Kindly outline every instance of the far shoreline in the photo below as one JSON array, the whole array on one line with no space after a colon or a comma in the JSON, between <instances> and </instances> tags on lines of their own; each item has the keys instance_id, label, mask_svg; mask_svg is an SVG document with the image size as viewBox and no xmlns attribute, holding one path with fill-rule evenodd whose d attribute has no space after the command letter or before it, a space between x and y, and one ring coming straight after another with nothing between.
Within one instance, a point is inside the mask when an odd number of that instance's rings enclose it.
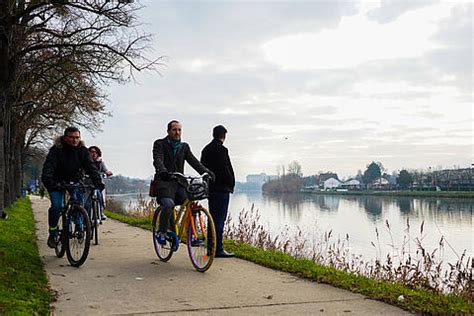
<instances>
[{"instance_id":1,"label":"far shoreline","mask_svg":"<svg viewBox=\"0 0 474 316\"><path fill-rule=\"evenodd\" d=\"M328 195L334 195L357 196L376 196L399 197L422 197L451 198L474 199L474 191L311 191L289 192L270 193L262 191L262 194L268 195L281 194L287 194L298 193L305 194Z\"/></svg>"}]
</instances>

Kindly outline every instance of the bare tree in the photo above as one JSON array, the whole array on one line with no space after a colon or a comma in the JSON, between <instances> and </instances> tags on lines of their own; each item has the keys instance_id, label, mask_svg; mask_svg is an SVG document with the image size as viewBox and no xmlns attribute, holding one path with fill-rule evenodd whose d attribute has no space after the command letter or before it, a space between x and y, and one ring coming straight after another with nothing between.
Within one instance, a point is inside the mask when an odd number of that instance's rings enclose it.
<instances>
[{"instance_id":1,"label":"bare tree","mask_svg":"<svg viewBox=\"0 0 474 316\"><path fill-rule=\"evenodd\" d=\"M151 37L139 31L136 15L141 6L127 1L108 1L90 0L78 1L56 0L46 1L0 0L0 216L4 206L8 206L18 192L13 192L14 186L10 180L15 177L16 164L21 164L21 152L18 148L24 148L34 142L35 138L48 133L59 124L73 123L98 129L101 121L92 119L99 117L96 113L105 114L104 103L105 96L98 86L114 81L123 83L131 79L135 70L154 69L161 59L149 60L145 56Z\"/></svg>"},{"instance_id":2,"label":"bare tree","mask_svg":"<svg viewBox=\"0 0 474 316\"><path fill-rule=\"evenodd\" d=\"M288 166L288 173L294 175L301 177L303 175L302 170L302 168L300 164L296 161L292 161Z\"/></svg>"}]
</instances>

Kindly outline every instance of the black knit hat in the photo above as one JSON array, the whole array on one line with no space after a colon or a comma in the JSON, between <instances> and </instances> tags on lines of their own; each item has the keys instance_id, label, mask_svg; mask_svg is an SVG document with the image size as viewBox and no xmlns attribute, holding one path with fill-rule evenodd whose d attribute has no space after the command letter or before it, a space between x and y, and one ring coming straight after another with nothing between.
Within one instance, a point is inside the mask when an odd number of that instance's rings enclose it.
<instances>
[{"instance_id":1,"label":"black knit hat","mask_svg":"<svg viewBox=\"0 0 474 316\"><path fill-rule=\"evenodd\" d=\"M227 132L227 130L224 126L220 125L213 127L213 137L216 138L223 138Z\"/></svg>"}]
</instances>

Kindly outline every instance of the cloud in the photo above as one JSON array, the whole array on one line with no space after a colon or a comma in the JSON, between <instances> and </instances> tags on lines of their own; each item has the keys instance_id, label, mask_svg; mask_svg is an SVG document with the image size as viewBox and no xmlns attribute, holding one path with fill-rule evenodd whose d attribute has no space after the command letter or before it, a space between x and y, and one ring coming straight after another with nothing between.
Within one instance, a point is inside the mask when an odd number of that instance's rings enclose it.
<instances>
[{"instance_id":1,"label":"cloud","mask_svg":"<svg viewBox=\"0 0 474 316\"><path fill-rule=\"evenodd\" d=\"M379 7L373 9L367 12L367 17L372 20L376 21L380 23L388 23L393 21L406 12L410 10L416 9L429 6L439 1L431 1L425 0L421 1L417 0L411 1L387 0L382 0Z\"/></svg>"},{"instance_id":2,"label":"cloud","mask_svg":"<svg viewBox=\"0 0 474 316\"><path fill-rule=\"evenodd\" d=\"M277 64L286 69L304 69L351 68L370 61L377 60L417 57L437 47L435 42L429 40L437 30L435 21L439 21L447 16L446 10L450 8L446 3L418 10L408 11L389 23L381 24L370 20L362 13L352 16L344 16L337 28L329 28L312 33L307 32L279 37L266 42L262 48L267 60Z\"/></svg>"}]
</instances>

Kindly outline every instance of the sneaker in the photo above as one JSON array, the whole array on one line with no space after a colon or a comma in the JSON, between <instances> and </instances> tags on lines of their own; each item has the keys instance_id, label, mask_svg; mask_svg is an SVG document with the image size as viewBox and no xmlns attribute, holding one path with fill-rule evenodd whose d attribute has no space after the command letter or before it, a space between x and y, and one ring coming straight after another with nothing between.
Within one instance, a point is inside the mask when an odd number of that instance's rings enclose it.
<instances>
[{"instance_id":1,"label":"sneaker","mask_svg":"<svg viewBox=\"0 0 474 316\"><path fill-rule=\"evenodd\" d=\"M168 231L166 234L168 238L169 241L170 239L171 246L171 250L172 252L176 252L178 249L179 245L179 241L178 237L176 233L171 231Z\"/></svg>"},{"instance_id":2,"label":"sneaker","mask_svg":"<svg viewBox=\"0 0 474 316\"><path fill-rule=\"evenodd\" d=\"M107 216L103 213L101 215L101 220L103 221L107 220Z\"/></svg>"},{"instance_id":3,"label":"sneaker","mask_svg":"<svg viewBox=\"0 0 474 316\"><path fill-rule=\"evenodd\" d=\"M166 243L166 238L164 233L160 232L158 232L156 237L157 241L160 245L165 245Z\"/></svg>"},{"instance_id":4,"label":"sneaker","mask_svg":"<svg viewBox=\"0 0 474 316\"><path fill-rule=\"evenodd\" d=\"M204 244L204 240L198 239L194 239L194 237L191 241L191 246L196 247L196 246L200 246Z\"/></svg>"},{"instance_id":5,"label":"sneaker","mask_svg":"<svg viewBox=\"0 0 474 316\"><path fill-rule=\"evenodd\" d=\"M55 248L57 244L56 240L55 235L50 234L47 241L47 244L49 248Z\"/></svg>"}]
</instances>

